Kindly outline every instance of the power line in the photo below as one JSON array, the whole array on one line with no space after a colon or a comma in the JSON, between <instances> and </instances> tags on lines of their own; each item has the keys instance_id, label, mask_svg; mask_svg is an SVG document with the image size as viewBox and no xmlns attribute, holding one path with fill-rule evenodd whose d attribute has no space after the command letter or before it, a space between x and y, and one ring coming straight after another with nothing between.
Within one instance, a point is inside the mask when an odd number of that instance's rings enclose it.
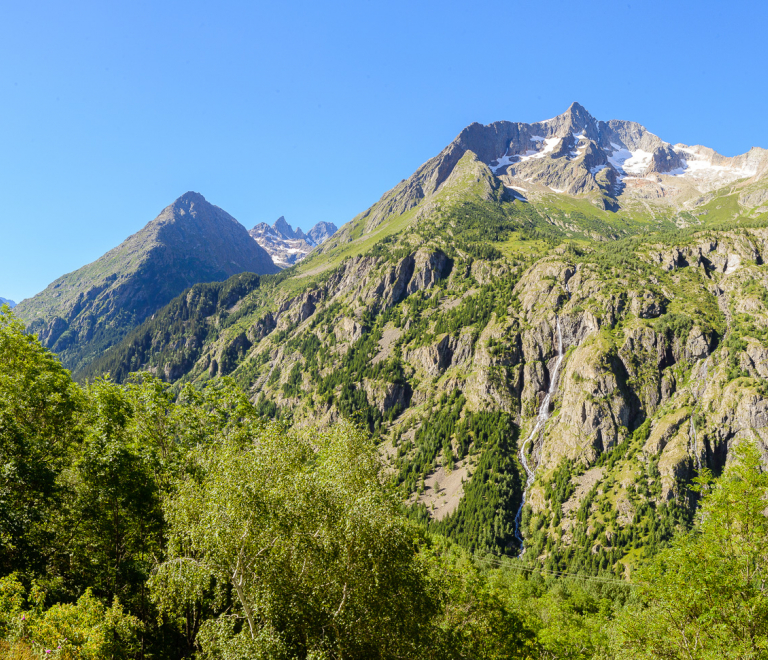
<instances>
[{"instance_id":1,"label":"power line","mask_svg":"<svg viewBox=\"0 0 768 660\"><path fill-rule=\"evenodd\" d=\"M553 571L538 567L529 565L517 564L510 562L508 558L492 555L484 555L474 554L475 559L488 562L497 566L522 571L534 572L555 577L568 577L581 580L588 581L621 585L624 586L635 587L638 585L622 580L594 576L585 576L576 574L557 571Z\"/></svg>"}]
</instances>

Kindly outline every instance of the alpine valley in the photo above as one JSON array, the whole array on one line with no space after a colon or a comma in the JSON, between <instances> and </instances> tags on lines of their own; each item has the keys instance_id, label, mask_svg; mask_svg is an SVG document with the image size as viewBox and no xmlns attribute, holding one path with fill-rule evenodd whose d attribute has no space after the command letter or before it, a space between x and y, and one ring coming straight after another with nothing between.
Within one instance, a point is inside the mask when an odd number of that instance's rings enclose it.
<instances>
[{"instance_id":1,"label":"alpine valley","mask_svg":"<svg viewBox=\"0 0 768 660\"><path fill-rule=\"evenodd\" d=\"M524 556L548 569L629 575L634 565L691 524L699 496L687 487L705 466L720 474L738 443L755 443L768 458L768 210L768 151L757 147L738 157L723 157L707 147L668 143L632 121L598 121L576 102L563 115L537 123L470 124L447 147L344 226L321 227L314 236L295 233L282 217L273 228L263 223L250 232L197 193L186 193L139 233L92 264L63 277L13 310L81 381L109 373L120 383L137 371L150 372L178 388L228 376L245 389L261 413L303 426L351 417L373 433L411 515L472 551Z\"/></svg>"}]
</instances>

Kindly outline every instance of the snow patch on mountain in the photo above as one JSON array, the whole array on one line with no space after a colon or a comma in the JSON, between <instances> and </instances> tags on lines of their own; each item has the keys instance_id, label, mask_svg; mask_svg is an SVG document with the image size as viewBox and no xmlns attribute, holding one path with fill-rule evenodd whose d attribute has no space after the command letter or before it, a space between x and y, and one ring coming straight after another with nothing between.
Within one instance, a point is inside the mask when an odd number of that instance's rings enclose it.
<instances>
[{"instance_id":1,"label":"snow patch on mountain","mask_svg":"<svg viewBox=\"0 0 768 660\"><path fill-rule=\"evenodd\" d=\"M557 192L579 195L602 191L612 197L625 195L664 199L664 203L676 203L676 198L692 195L692 188L704 193L738 180L768 174L768 150L756 148L745 154L733 157L725 157L706 147L668 143L635 122L619 120L598 121L578 104L573 104L565 113L545 122L525 123L499 122L483 127L472 124L458 138L462 148L472 149L494 174L502 178L507 189L514 182L527 182ZM667 177L677 177L688 184L680 186L671 184ZM643 184L643 179L656 184L655 189Z\"/></svg>"},{"instance_id":2,"label":"snow patch on mountain","mask_svg":"<svg viewBox=\"0 0 768 660\"><path fill-rule=\"evenodd\" d=\"M653 157L653 153L640 149L630 152L627 148L615 143L610 143L614 150L612 154L608 156L608 160L619 173L621 178L632 175L635 176L642 176L650 165Z\"/></svg>"},{"instance_id":3,"label":"snow patch on mountain","mask_svg":"<svg viewBox=\"0 0 768 660\"><path fill-rule=\"evenodd\" d=\"M722 185L739 179L752 177L757 173L758 164L742 157L731 158L723 157L704 147L691 147L679 144L673 147L675 151L684 153L685 166L668 173L673 176L687 177L718 185ZM737 163L740 158L744 164Z\"/></svg>"}]
</instances>

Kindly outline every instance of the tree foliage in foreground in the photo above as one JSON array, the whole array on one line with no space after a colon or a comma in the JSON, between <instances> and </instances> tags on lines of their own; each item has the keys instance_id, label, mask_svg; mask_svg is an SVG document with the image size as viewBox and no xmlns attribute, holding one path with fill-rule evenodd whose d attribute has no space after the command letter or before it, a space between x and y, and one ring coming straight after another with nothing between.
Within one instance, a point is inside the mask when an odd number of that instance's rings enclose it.
<instances>
[{"instance_id":1,"label":"tree foliage in foreground","mask_svg":"<svg viewBox=\"0 0 768 660\"><path fill-rule=\"evenodd\" d=\"M190 458L194 468L181 478L167 502L168 556L150 582L162 610L203 599L213 583L221 603L230 602L226 611L205 623L199 635L204 652L222 657L412 657L437 610L437 602L430 596L425 568L417 562L412 528L398 514L397 504L382 485L375 447L364 433L346 422L330 430L289 433L276 422L266 424L255 416L229 437L194 450Z\"/></svg>"},{"instance_id":2,"label":"tree foliage in foreground","mask_svg":"<svg viewBox=\"0 0 768 660\"><path fill-rule=\"evenodd\" d=\"M768 652L768 475L755 445L743 444L734 449L732 461L722 477L712 482L709 472L697 480L704 500L698 514L698 524L690 534L676 539L671 548L660 553L637 577L641 588L639 601L621 613L615 631L616 658L693 659L699 660L768 658Z\"/></svg>"}]
</instances>

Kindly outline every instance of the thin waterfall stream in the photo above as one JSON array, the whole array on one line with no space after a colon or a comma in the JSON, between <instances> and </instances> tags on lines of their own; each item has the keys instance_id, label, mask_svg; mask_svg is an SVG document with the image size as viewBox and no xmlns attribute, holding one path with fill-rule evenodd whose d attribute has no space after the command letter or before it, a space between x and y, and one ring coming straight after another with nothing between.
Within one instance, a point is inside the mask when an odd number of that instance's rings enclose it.
<instances>
[{"instance_id":1,"label":"thin waterfall stream","mask_svg":"<svg viewBox=\"0 0 768 660\"><path fill-rule=\"evenodd\" d=\"M700 454L698 450L698 445L695 422L696 411L701 407L701 394L699 394L696 399L696 403L691 414L690 427L693 443L693 452L697 465L698 472L701 472L701 461ZM709 355L703 364L703 375L702 379L703 383L703 391L706 391L708 369Z\"/></svg>"},{"instance_id":2,"label":"thin waterfall stream","mask_svg":"<svg viewBox=\"0 0 768 660\"><path fill-rule=\"evenodd\" d=\"M520 531L522 513L526 500L527 493L535 479L536 465L532 469L528 463L525 451L528 444L536 440L550 416L549 409L551 398L555 390L559 370L564 357L561 326L558 315L556 324L558 339L558 356L550 380L548 391L541 403L534 427L532 431L522 445L519 452L519 457L527 475L526 485L524 489L521 503L515 518L515 535L521 545L520 557L524 556L525 548L524 539Z\"/></svg>"}]
</instances>

